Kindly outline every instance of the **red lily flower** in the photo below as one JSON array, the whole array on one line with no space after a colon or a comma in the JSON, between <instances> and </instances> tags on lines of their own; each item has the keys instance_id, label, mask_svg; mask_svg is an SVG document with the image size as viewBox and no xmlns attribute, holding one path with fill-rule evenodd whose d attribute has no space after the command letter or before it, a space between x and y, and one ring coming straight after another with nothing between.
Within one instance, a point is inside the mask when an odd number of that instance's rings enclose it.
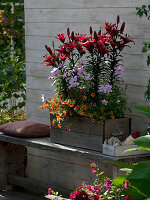
<instances>
[{"instance_id":1,"label":"red lily flower","mask_svg":"<svg viewBox=\"0 0 150 200\"><path fill-rule=\"evenodd\" d=\"M59 40L63 43L64 43L66 38L64 35L64 33L60 34L56 34L59 36L54 38L60 39Z\"/></svg>"}]
</instances>

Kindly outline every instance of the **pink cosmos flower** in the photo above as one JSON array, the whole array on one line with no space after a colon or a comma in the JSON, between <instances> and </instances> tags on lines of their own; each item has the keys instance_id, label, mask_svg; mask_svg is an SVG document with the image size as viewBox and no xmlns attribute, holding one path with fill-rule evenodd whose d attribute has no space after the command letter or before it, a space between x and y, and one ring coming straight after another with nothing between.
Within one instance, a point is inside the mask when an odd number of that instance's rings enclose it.
<instances>
[{"instance_id":1,"label":"pink cosmos flower","mask_svg":"<svg viewBox=\"0 0 150 200\"><path fill-rule=\"evenodd\" d=\"M115 67L115 73L120 75L121 74L124 72L124 68L122 66L119 66Z\"/></svg>"}]
</instances>

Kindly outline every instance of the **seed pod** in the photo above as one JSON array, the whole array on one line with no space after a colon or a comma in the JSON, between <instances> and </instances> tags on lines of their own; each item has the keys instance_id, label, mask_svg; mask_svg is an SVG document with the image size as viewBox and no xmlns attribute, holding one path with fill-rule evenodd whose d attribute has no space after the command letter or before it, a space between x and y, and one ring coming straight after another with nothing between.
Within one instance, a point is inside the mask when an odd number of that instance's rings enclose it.
<instances>
[{"instance_id":1,"label":"seed pod","mask_svg":"<svg viewBox=\"0 0 150 200\"><path fill-rule=\"evenodd\" d=\"M72 31L71 35L71 39L74 40L74 31Z\"/></svg>"},{"instance_id":2,"label":"seed pod","mask_svg":"<svg viewBox=\"0 0 150 200\"><path fill-rule=\"evenodd\" d=\"M90 29L90 33L92 36L93 31L91 26Z\"/></svg>"},{"instance_id":3,"label":"seed pod","mask_svg":"<svg viewBox=\"0 0 150 200\"><path fill-rule=\"evenodd\" d=\"M101 30L99 30L98 35L101 35Z\"/></svg>"},{"instance_id":4,"label":"seed pod","mask_svg":"<svg viewBox=\"0 0 150 200\"><path fill-rule=\"evenodd\" d=\"M70 33L70 30L68 26L67 30L67 34L69 37Z\"/></svg>"},{"instance_id":5,"label":"seed pod","mask_svg":"<svg viewBox=\"0 0 150 200\"><path fill-rule=\"evenodd\" d=\"M51 54L49 55L52 55L52 51L51 48L46 45L45 46L46 50Z\"/></svg>"},{"instance_id":6,"label":"seed pod","mask_svg":"<svg viewBox=\"0 0 150 200\"><path fill-rule=\"evenodd\" d=\"M96 31L94 31L94 39L97 40L98 40L98 37Z\"/></svg>"},{"instance_id":7,"label":"seed pod","mask_svg":"<svg viewBox=\"0 0 150 200\"><path fill-rule=\"evenodd\" d=\"M120 29L120 33L123 33L125 26L125 22L123 22Z\"/></svg>"},{"instance_id":8,"label":"seed pod","mask_svg":"<svg viewBox=\"0 0 150 200\"><path fill-rule=\"evenodd\" d=\"M119 24L120 20L120 16L118 14L117 19L117 24Z\"/></svg>"}]
</instances>

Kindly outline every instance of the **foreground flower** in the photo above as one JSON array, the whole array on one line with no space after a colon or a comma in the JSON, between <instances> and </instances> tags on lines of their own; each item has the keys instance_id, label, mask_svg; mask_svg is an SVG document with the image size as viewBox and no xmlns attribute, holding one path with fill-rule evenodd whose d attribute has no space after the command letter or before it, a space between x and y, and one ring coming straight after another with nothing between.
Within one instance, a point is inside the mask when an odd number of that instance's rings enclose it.
<instances>
[{"instance_id":1,"label":"foreground flower","mask_svg":"<svg viewBox=\"0 0 150 200\"><path fill-rule=\"evenodd\" d=\"M124 185L125 188L130 188L131 184L130 182L126 181Z\"/></svg>"},{"instance_id":2,"label":"foreground flower","mask_svg":"<svg viewBox=\"0 0 150 200\"><path fill-rule=\"evenodd\" d=\"M91 165L92 172L95 173L96 173L96 165L97 164L93 163Z\"/></svg>"}]
</instances>

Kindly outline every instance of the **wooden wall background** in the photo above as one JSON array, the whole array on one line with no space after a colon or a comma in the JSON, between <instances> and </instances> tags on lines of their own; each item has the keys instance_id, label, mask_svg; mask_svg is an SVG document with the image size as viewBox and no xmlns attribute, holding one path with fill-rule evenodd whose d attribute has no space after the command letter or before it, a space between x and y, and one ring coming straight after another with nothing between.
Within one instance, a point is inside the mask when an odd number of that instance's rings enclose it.
<instances>
[{"instance_id":1,"label":"wooden wall background","mask_svg":"<svg viewBox=\"0 0 150 200\"><path fill-rule=\"evenodd\" d=\"M114 23L118 14L121 16L121 22L125 21L126 25L125 32L129 34L134 40L136 44L128 48L124 51L124 61L125 71L123 77L125 81L129 86L127 92L129 105L135 104L140 105L149 105L149 102L144 101L144 94L150 74L150 69L146 64L146 55L141 53L142 43L145 40L150 40L150 22L147 22L146 18L144 17L140 19L136 14L136 7L141 5L150 3L150 0L82 0L25 0L25 16L26 24L25 22L26 34L26 63L27 85L27 111L28 119L39 120L43 122L49 123L49 115L47 111L39 111L37 107L42 105L41 100L41 94L44 94L46 97L54 95L54 87L51 87L51 82L48 78L50 74L50 67L44 68L39 64L43 60L43 56L47 53L44 46L45 44L50 45L55 36L59 33L65 32L68 27L76 32L85 33L89 33L89 27L91 26L97 30L100 26L104 25L105 21ZM132 130L144 130L147 126L147 119L135 111L131 113L127 111L126 115L132 118Z\"/></svg>"}]
</instances>

